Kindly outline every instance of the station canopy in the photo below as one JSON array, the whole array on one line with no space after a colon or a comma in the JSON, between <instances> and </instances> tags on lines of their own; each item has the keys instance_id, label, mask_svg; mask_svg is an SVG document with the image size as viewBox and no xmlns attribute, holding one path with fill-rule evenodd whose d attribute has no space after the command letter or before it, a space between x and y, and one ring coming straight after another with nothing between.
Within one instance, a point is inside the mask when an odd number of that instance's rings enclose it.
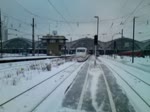
<instances>
[{"instance_id":1,"label":"station canopy","mask_svg":"<svg viewBox=\"0 0 150 112\"><path fill-rule=\"evenodd\" d=\"M4 42L3 47L3 48L8 49L21 49L28 48L32 48L32 44L31 40L24 38L15 38L8 40Z\"/></svg>"}]
</instances>

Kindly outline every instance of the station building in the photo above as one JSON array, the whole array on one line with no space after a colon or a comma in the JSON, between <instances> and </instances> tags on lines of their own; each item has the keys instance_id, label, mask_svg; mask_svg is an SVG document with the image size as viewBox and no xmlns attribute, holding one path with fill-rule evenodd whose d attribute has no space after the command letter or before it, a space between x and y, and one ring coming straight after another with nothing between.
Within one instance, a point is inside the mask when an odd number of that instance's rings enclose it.
<instances>
[{"instance_id":1,"label":"station building","mask_svg":"<svg viewBox=\"0 0 150 112\"><path fill-rule=\"evenodd\" d=\"M64 52L66 48L66 40L67 40L64 36L52 35L46 35L45 37L44 35L42 39L41 37L42 44L47 47L47 55L60 55L64 54Z\"/></svg>"},{"instance_id":2,"label":"station building","mask_svg":"<svg viewBox=\"0 0 150 112\"><path fill-rule=\"evenodd\" d=\"M22 38L15 38L8 40L4 42L3 43L3 53L7 53L20 54L25 55L32 54L32 41L30 39ZM41 53L39 54L46 54L46 47L42 45L44 44L41 43L41 41L35 41L35 53L37 54Z\"/></svg>"},{"instance_id":3,"label":"station building","mask_svg":"<svg viewBox=\"0 0 150 112\"><path fill-rule=\"evenodd\" d=\"M71 54L75 54L76 48L81 47L86 47L91 55L92 54L94 53L94 40L91 38L84 38L80 39L70 42L66 42L67 40L64 36L52 35L47 35L45 36L44 36L37 41L35 41L35 53L38 54L57 55L62 55L66 53ZM116 40L105 42L98 41L97 51L99 54L103 54L110 55L114 53L114 52L119 53L125 51L131 51L132 49L132 39L123 37L125 38L114 39ZM12 38L14 39L10 39L4 42L3 43L3 53L13 53L27 55L32 54L32 40L24 38ZM149 55L150 57L150 41L142 42L136 41L135 39L135 50L140 50L142 51L144 55ZM116 43L116 47L114 49L114 43Z\"/></svg>"},{"instance_id":4,"label":"station building","mask_svg":"<svg viewBox=\"0 0 150 112\"><path fill-rule=\"evenodd\" d=\"M65 44L67 39L63 36L45 35L47 36L44 36L37 41L35 41L35 53L38 54L57 55L61 55L64 54L65 50ZM22 38L15 38L8 40L4 42L3 43L3 53L14 53L28 55L28 54L32 54L32 41L30 39Z\"/></svg>"}]
</instances>

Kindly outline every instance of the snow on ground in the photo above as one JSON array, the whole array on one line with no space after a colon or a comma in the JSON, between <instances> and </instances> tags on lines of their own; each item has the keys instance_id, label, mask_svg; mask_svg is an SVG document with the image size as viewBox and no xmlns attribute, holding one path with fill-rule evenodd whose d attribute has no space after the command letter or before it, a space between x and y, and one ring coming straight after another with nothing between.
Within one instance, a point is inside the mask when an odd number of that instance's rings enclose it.
<instances>
[{"instance_id":1,"label":"snow on ground","mask_svg":"<svg viewBox=\"0 0 150 112\"><path fill-rule=\"evenodd\" d=\"M89 66L89 63L85 63L85 64L81 69L76 78L76 79L68 91L65 95L65 99L64 97L62 104L62 108L61 107L60 112L63 107L65 107L75 109L79 108L79 101L81 105L82 103L82 97L84 92L82 92L83 90L85 80L87 75L87 71Z\"/></svg>"},{"instance_id":2,"label":"snow on ground","mask_svg":"<svg viewBox=\"0 0 150 112\"><path fill-rule=\"evenodd\" d=\"M107 67L103 65L104 64L100 61L97 61L97 65L95 67L94 62L94 58L92 57L89 62L89 68L88 65L86 65L80 70L83 71L79 73L77 78L72 86L65 96L65 99L64 97L60 110L57 112L112 112L111 110L112 106L114 109L116 105L116 108L117 112L135 112L133 107L129 101L127 97L120 88L120 87L117 83L111 71L109 71ZM106 88L106 83L104 79L104 75L106 76L108 83ZM108 90L107 88L109 84L109 92L110 94L108 96ZM114 105L112 105L112 101L114 100ZM112 96L110 101L110 95ZM110 103L111 101L111 105Z\"/></svg>"},{"instance_id":3,"label":"snow on ground","mask_svg":"<svg viewBox=\"0 0 150 112\"><path fill-rule=\"evenodd\" d=\"M137 68L145 71L150 72L150 68L149 70L150 66L150 57L148 57L148 56L144 58L142 57L135 57L134 59L134 63L132 63L132 57L126 56L115 56L115 59L114 56L104 56L105 58L108 57L107 58L112 60L118 62L125 64L129 66Z\"/></svg>"},{"instance_id":4,"label":"snow on ground","mask_svg":"<svg viewBox=\"0 0 150 112\"><path fill-rule=\"evenodd\" d=\"M97 112L95 111L111 112L110 104L105 82L103 76L105 74L116 108L117 112L135 112L134 109L137 112L150 112L150 109L137 95L118 75L119 74L123 79L127 81L136 92L138 92L145 101L150 104L150 94L149 81L150 77L149 72L142 69L137 68L138 62L133 66L126 65L132 63L118 57L116 59L106 56L100 56L96 66L94 66L94 57L90 58L86 63L68 62L63 63L65 61L61 59L49 59L41 61L21 62L0 65L0 72L4 74L0 76L0 104L27 89L47 78L62 70L67 67L69 67L65 71L54 77L45 82L32 90L17 98L13 101L5 105L0 107L0 112L25 112L33 110L36 105L39 107L35 109L35 112L81 112ZM46 67L50 62L52 66L52 70L48 71ZM39 105L37 104L43 100L43 98L48 98ZM16 84L13 84L13 79L17 79ZM140 66L146 66L146 60L144 65L140 64ZM6 73L11 73L15 75L9 75ZM17 74L19 69L19 75L16 75ZM50 92L54 90L53 94ZM11 70L9 72L10 66ZM58 88L55 90L56 86Z\"/></svg>"},{"instance_id":5,"label":"snow on ground","mask_svg":"<svg viewBox=\"0 0 150 112\"><path fill-rule=\"evenodd\" d=\"M46 59L48 60L37 61L27 62L20 62L9 64L4 64L6 68L5 70L1 63L0 69L1 67L1 71L0 72L5 74L1 74L0 81L0 104L4 103L6 101L22 92L38 83L47 78L66 68L66 67L70 67L74 64L77 65L72 68L69 69L72 70L73 70L81 64L74 62L68 62L64 63L64 60L60 59L54 59L50 60ZM0 112L16 112L18 111L23 112L23 110L29 109L28 106L30 107L31 104L31 106L36 103L37 103L38 97L41 98L40 96L43 95L42 92L47 90L47 92L50 91L50 88L57 84L65 77L66 77L64 72L63 74L61 74L57 77L49 82L45 83L45 88L42 87L43 86L36 87L37 91L31 92L29 92L29 94L24 93L26 94L21 98L25 100L21 100L17 99L17 100L13 102L13 101L9 104L5 106L0 107ZM48 63L51 63L52 67L52 69L51 71L47 71L45 67ZM22 72L17 75L19 69L23 70L23 72ZM10 75L9 78L7 73L13 73L13 75ZM32 67L35 69L26 69L24 68L29 68ZM15 83L11 80L16 80L15 84L12 83ZM30 100L29 99L32 99L32 101L28 102L26 102ZM67 70L66 73L69 73L69 70ZM11 70L8 69L11 67ZM42 88L44 89L42 91L41 87ZM29 95L31 97L29 98L28 97ZM20 105L21 103L22 105L22 106ZM19 105L18 107L16 106ZM6 107L8 106L9 108Z\"/></svg>"},{"instance_id":6,"label":"snow on ground","mask_svg":"<svg viewBox=\"0 0 150 112\"><path fill-rule=\"evenodd\" d=\"M139 93L142 98L149 104L150 104L150 86L148 85L149 84L150 78L150 72L139 69L135 66L129 66L126 64L122 63L118 62L121 60L122 62L122 59L114 59L107 56L99 57L99 59L111 70L116 78L118 83L125 91L129 98L132 104L136 110L138 112L150 112L150 107L149 107L141 100L137 94L131 90L127 84L116 74L116 72L128 83L129 83L134 90ZM137 65L141 62L137 60L143 60L141 59L136 59L137 63L133 65ZM143 63L148 65L147 61L140 61L146 63ZM141 79L144 81L143 83L141 80L138 80ZM137 76L140 79L137 79L137 78L136 78ZM148 83L147 85L144 82L145 82ZM142 64L139 66L143 66ZM129 63L131 62L126 62ZM128 56L127 58L129 58Z\"/></svg>"},{"instance_id":7,"label":"snow on ground","mask_svg":"<svg viewBox=\"0 0 150 112\"><path fill-rule=\"evenodd\" d=\"M78 73L83 65L85 63L83 63L79 66L78 66L77 70L75 70L69 78L51 95L46 99L47 100L43 102L41 106L40 104L40 107L34 112L59 112L60 107L61 109L61 104L65 95L66 90L68 87L76 77L78 74Z\"/></svg>"},{"instance_id":8,"label":"snow on ground","mask_svg":"<svg viewBox=\"0 0 150 112\"><path fill-rule=\"evenodd\" d=\"M99 110L98 103L96 101L97 97L96 99L96 93L98 86L97 87L98 83L98 80L100 76L101 74L102 76L102 73L100 69L99 68L95 68L91 67L91 69L89 71L89 76L90 74L92 78L91 81L91 92L92 104L95 110L98 111Z\"/></svg>"},{"instance_id":9,"label":"snow on ground","mask_svg":"<svg viewBox=\"0 0 150 112\"><path fill-rule=\"evenodd\" d=\"M40 73L44 71L48 71L47 65L51 64L51 66L55 68L56 67L59 65L64 63L65 61L62 59L48 59L46 60L34 61L22 62L8 63L0 64L0 74L1 72L0 79L0 88L3 88L8 85L15 85L13 86L19 85L19 82L24 81L31 80L33 78L37 77Z\"/></svg>"}]
</instances>

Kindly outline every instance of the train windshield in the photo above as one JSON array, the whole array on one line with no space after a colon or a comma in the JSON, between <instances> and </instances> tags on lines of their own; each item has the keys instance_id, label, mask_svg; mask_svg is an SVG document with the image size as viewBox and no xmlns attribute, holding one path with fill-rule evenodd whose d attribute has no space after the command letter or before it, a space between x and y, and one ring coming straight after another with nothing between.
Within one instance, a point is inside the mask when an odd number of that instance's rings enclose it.
<instances>
[{"instance_id":1,"label":"train windshield","mask_svg":"<svg viewBox=\"0 0 150 112\"><path fill-rule=\"evenodd\" d=\"M77 52L85 52L85 49L77 49Z\"/></svg>"}]
</instances>

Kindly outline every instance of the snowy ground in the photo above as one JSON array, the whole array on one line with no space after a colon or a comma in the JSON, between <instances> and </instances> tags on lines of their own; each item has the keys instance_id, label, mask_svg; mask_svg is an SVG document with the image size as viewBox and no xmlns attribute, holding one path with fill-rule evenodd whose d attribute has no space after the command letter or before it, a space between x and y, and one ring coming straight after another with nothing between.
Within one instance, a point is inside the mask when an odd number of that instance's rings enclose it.
<instances>
[{"instance_id":1,"label":"snowy ground","mask_svg":"<svg viewBox=\"0 0 150 112\"><path fill-rule=\"evenodd\" d=\"M114 61L119 62L126 65L140 69L145 71L150 72L150 68L149 70L150 66L150 57L148 57L148 56L144 58L142 57L135 57L134 59L134 63L132 63L132 57L122 56L123 57L117 56L115 58L112 56L103 56L106 58L110 59Z\"/></svg>"},{"instance_id":2,"label":"snowy ground","mask_svg":"<svg viewBox=\"0 0 150 112\"><path fill-rule=\"evenodd\" d=\"M77 71L82 65L82 64L75 62L66 62L62 59L50 59L52 60L46 59L48 60L37 61L25 62L21 62L5 64L1 64L0 67L0 74L1 72L0 79L0 112L28 112L32 110L34 106L38 104L47 94L54 90L57 86L66 81L70 76L70 79L73 75L71 76L73 72L75 77ZM51 64L51 71L48 70L47 67L48 64ZM67 84L71 83L68 80L68 83L63 86L68 86ZM20 97L15 98L18 94L19 96ZM34 85L39 84L38 87ZM10 99L14 99L12 100L9 102ZM47 80L43 82L42 83L43 80ZM68 87L64 88L65 89ZM30 90L28 91L25 90ZM21 93L24 92L23 94Z\"/></svg>"},{"instance_id":3,"label":"snowy ground","mask_svg":"<svg viewBox=\"0 0 150 112\"><path fill-rule=\"evenodd\" d=\"M94 58L92 57L89 61L89 65L88 63L83 67L76 80L70 89L67 93L64 98L61 106L59 110L59 112L135 112L135 110L125 93L118 84L113 74L108 68L108 67L103 64L103 62L99 61L97 61L97 65L95 67L94 64ZM106 80L103 79L105 78ZM106 83L107 81L107 85Z\"/></svg>"},{"instance_id":4,"label":"snowy ground","mask_svg":"<svg viewBox=\"0 0 150 112\"><path fill-rule=\"evenodd\" d=\"M131 63L129 57L124 57L123 59L118 56L114 59L113 57L107 56L100 56L97 60L97 66L94 65L94 57L90 57L87 61L82 63L78 63L74 61L70 62L66 62L62 59L55 59L39 61L24 62L20 62L0 65L0 71L2 75L0 77L0 112L63 112L150 112L150 82L150 75L149 69L143 66L149 66L148 62L141 59L136 58L136 63L134 64ZM32 89L16 98L13 97L17 95L22 92L23 92L31 87ZM47 65L51 63L52 68L50 71L47 69ZM12 98L14 98L12 101L8 102L7 101ZM42 83L37 86L34 86L38 83ZM48 78L49 79L43 82L42 81ZM3 105L1 104L6 103ZM149 58L146 59L149 60Z\"/></svg>"},{"instance_id":5,"label":"snowy ground","mask_svg":"<svg viewBox=\"0 0 150 112\"><path fill-rule=\"evenodd\" d=\"M104 70L107 66L109 68L115 77L117 81L117 82L121 87L125 94L126 93L127 95L129 100L133 106L136 111L137 112L150 112L150 70L148 69L149 65L148 61L146 61L150 59L148 58L135 58L135 62L133 65L129 60L132 58L130 57L124 57L124 59L121 59L119 56L115 59L111 58L113 57L105 56L101 56L103 57L99 57L99 58L105 66L104 65Z\"/></svg>"}]
</instances>

